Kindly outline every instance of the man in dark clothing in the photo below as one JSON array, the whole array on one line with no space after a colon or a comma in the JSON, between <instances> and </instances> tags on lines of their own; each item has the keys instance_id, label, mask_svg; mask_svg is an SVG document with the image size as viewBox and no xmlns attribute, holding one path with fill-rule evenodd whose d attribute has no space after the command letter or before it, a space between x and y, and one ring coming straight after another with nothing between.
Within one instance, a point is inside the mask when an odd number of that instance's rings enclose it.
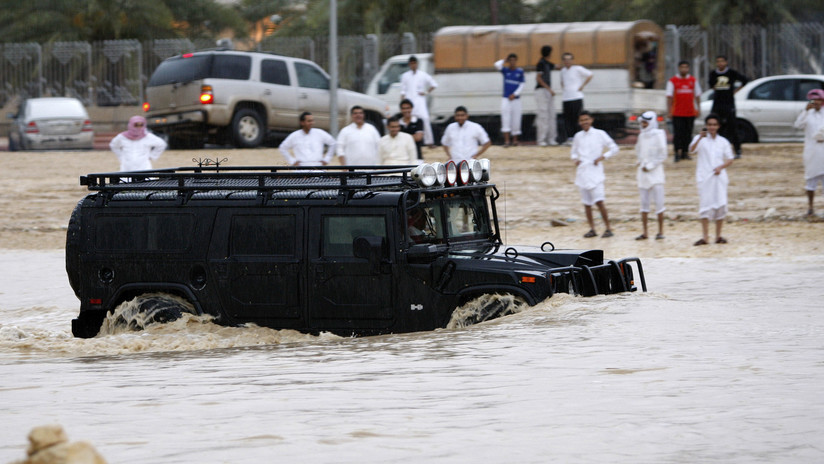
<instances>
[{"instance_id":1,"label":"man in dark clothing","mask_svg":"<svg viewBox=\"0 0 824 464\"><path fill-rule=\"evenodd\" d=\"M421 148L423 144L424 128L423 121L412 115L414 104L408 99L403 99L400 103L401 112L395 117L398 117L402 132L412 135L415 142L418 159L423 159Z\"/></svg>"},{"instance_id":2,"label":"man in dark clothing","mask_svg":"<svg viewBox=\"0 0 824 464\"><path fill-rule=\"evenodd\" d=\"M557 129L556 114L554 102L555 91L551 87L551 73L555 68L554 63L548 61L552 51L552 46L546 45L541 48L542 57L538 62L536 66L536 92L535 90L537 113L536 121L537 135L537 144L540 146L553 145L558 145L557 138Z\"/></svg>"},{"instance_id":3,"label":"man in dark clothing","mask_svg":"<svg viewBox=\"0 0 824 464\"><path fill-rule=\"evenodd\" d=\"M749 81L745 76L727 66L727 58L720 54L716 59L716 69L709 73L709 87L714 89L713 103L711 112L720 116L722 125L719 133L726 138L733 144L735 151L735 158L741 158L741 143L738 136L734 95L740 87L735 86L738 81L742 87Z\"/></svg>"}]
</instances>

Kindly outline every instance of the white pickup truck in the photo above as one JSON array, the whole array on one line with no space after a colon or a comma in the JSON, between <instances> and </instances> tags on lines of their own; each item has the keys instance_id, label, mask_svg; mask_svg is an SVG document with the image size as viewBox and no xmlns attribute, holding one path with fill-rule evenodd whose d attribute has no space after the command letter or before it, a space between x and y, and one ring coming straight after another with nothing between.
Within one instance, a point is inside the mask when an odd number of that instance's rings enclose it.
<instances>
[{"instance_id":1,"label":"white pickup truck","mask_svg":"<svg viewBox=\"0 0 824 464\"><path fill-rule=\"evenodd\" d=\"M536 113L535 86L535 65L540 58L540 47L550 45L554 48L550 59L557 67L551 77L551 84L558 94L554 100L561 125L560 70L560 55L565 52L572 52L577 63L593 71L593 79L585 89L584 108L595 114L597 126L619 136L628 128L637 128L637 116L648 109L663 114L666 108L662 29L651 22L642 20L633 22L554 23L495 26L457 26L444 28L435 33L433 53L416 54L420 68L433 76L439 86L429 97L429 108L434 131L437 135L451 118L455 108L460 105L467 107L471 118L485 125L491 136L498 133L502 77L492 64L512 52L519 56L519 64L526 72L526 81L522 97L525 139L532 135L532 122ZM387 60L369 84L366 93L382 100L395 109L400 100L400 75L407 70L408 55L396 55ZM643 74L653 77L654 81L640 82Z\"/></svg>"}]
</instances>

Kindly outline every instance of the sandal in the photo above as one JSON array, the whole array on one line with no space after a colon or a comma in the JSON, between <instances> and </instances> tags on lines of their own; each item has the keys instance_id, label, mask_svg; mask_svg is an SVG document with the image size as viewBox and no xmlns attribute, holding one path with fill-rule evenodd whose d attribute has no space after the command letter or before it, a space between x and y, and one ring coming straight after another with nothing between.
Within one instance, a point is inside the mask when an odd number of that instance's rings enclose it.
<instances>
[{"instance_id":1,"label":"sandal","mask_svg":"<svg viewBox=\"0 0 824 464\"><path fill-rule=\"evenodd\" d=\"M637 240L644 240L648 239L648 236L644 234L641 234L634 239Z\"/></svg>"},{"instance_id":2,"label":"sandal","mask_svg":"<svg viewBox=\"0 0 824 464\"><path fill-rule=\"evenodd\" d=\"M665 238L664 234L658 233L655 238L657 240L661 240Z\"/></svg>"},{"instance_id":3,"label":"sandal","mask_svg":"<svg viewBox=\"0 0 824 464\"><path fill-rule=\"evenodd\" d=\"M694 245L695 246L707 245L708 243L707 241L702 238L695 242Z\"/></svg>"},{"instance_id":4,"label":"sandal","mask_svg":"<svg viewBox=\"0 0 824 464\"><path fill-rule=\"evenodd\" d=\"M597 235L597 234L594 230L590 230L590 231L585 234L584 233L584 238L589 238L596 237Z\"/></svg>"},{"instance_id":5,"label":"sandal","mask_svg":"<svg viewBox=\"0 0 824 464\"><path fill-rule=\"evenodd\" d=\"M725 244L729 242L724 238L722 237L718 237L715 243L720 244Z\"/></svg>"},{"instance_id":6,"label":"sandal","mask_svg":"<svg viewBox=\"0 0 824 464\"><path fill-rule=\"evenodd\" d=\"M607 230L600 236L603 238L608 238L613 236L614 235L612 231L611 230Z\"/></svg>"}]
</instances>

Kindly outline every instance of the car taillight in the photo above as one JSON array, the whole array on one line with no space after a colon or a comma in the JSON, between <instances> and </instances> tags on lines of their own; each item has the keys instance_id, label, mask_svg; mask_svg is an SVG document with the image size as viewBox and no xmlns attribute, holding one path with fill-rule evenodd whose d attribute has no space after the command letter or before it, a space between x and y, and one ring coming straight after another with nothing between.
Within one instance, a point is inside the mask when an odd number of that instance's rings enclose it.
<instances>
[{"instance_id":1,"label":"car taillight","mask_svg":"<svg viewBox=\"0 0 824 464\"><path fill-rule=\"evenodd\" d=\"M88 119L84 121L83 126L81 130L83 132L89 132L93 131L92 122Z\"/></svg>"},{"instance_id":2,"label":"car taillight","mask_svg":"<svg viewBox=\"0 0 824 464\"><path fill-rule=\"evenodd\" d=\"M213 90L211 86L205 85L201 87L201 93L199 99L202 104L209 104L213 103L214 96L212 92Z\"/></svg>"},{"instance_id":3,"label":"car taillight","mask_svg":"<svg viewBox=\"0 0 824 464\"><path fill-rule=\"evenodd\" d=\"M142 108L144 112L148 112L150 110L150 106L149 102L144 102L142 106Z\"/></svg>"},{"instance_id":4,"label":"car taillight","mask_svg":"<svg viewBox=\"0 0 824 464\"><path fill-rule=\"evenodd\" d=\"M39 133L39 130L35 121L31 121L26 127L25 132L28 133Z\"/></svg>"}]
</instances>

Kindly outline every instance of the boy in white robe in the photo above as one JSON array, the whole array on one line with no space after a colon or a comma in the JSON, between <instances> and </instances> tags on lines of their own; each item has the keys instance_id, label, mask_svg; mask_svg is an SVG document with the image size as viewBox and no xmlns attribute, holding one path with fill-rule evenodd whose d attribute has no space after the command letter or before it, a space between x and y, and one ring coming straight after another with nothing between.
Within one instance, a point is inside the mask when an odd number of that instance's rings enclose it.
<instances>
[{"instance_id":1,"label":"boy in white robe","mask_svg":"<svg viewBox=\"0 0 824 464\"><path fill-rule=\"evenodd\" d=\"M608 238L614 235L611 230L607 210L604 202L605 198L604 182L605 178L604 170L602 161L613 156L618 153L618 148L614 141L602 130L592 127L593 119L589 111L582 111L578 118L578 123L582 129L574 135L571 151L571 159L575 162L576 168L575 185L579 187L582 201L590 229L583 237L587 238L596 237L592 208L593 204L598 207L606 229L601 238Z\"/></svg>"},{"instance_id":2,"label":"boy in white robe","mask_svg":"<svg viewBox=\"0 0 824 464\"><path fill-rule=\"evenodd\" d=\"M648 217L652 198L655 202L658 226L657 240L664 239L663 228L665 206L664 205L664 184L665 180L664 163L667 157L667 143L665 131L658 128L657 114L652 111L647 111L640 116L641 131L636 144L637 166L637 180L640 194L641 206L640 210L643 228L643 233L636 238L636 240L643 240L648 238Z\"/></svg>"},{"instance_id":3,"label":"boy in white robe","mask_svg":"<svg viewBox=\"0 0 824 464\"><path fill-rule=\"evenodd\" d=\"M726 170L733 162L734 156L730 142L718 133L720 126L720 117L712 113L705 118L705 127L699 134L695 136L689 147L690 153L697 153L696 174L696 180L699 196L699 214L702 226L702 238L695 242L696 246L709 244L708 228L710 219L716 222L716 243L721 244L728 242L721 234L723 222L727 212L727 189L729 181Z\"/></svg>"},{"instance_id":4,"label":"boy in white robe","mask_svg":"<svg viewBox=\"0 0 824 464\"><path fill-rule=\"evenodd\" d=\"M805 170L805 188L808 199L808 216L812 216L814 212L813 202L817 185L822 183L822 191L824 191L824 111L821 106L824 102L824 90L818 89L812 89L807 93L808 104L795 121L794 126L805 131L803 158Z\"/></svg>"}]
</instances>

